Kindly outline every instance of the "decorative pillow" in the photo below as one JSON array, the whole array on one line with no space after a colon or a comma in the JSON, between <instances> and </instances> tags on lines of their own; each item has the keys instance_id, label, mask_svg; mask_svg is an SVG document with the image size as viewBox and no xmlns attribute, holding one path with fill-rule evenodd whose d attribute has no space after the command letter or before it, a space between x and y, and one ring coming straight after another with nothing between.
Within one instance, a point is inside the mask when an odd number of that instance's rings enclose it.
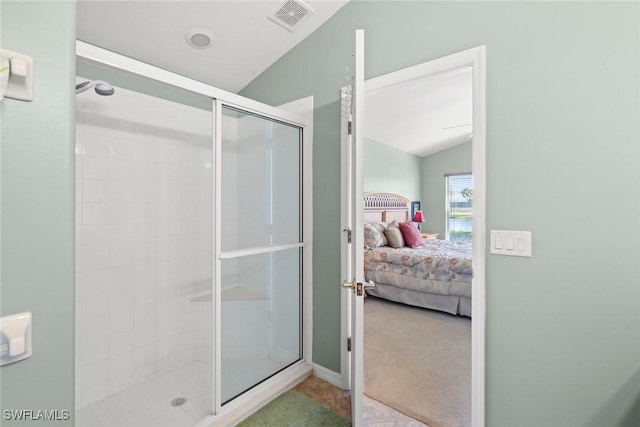
<instances>
[{"instance_id":1,"label":"decorative pillow","mask_svg":"<svg viewBox=\"0 0 640 427\"><path fill-rule=\"evenodd\" d=\"M405 246L405 242L401 231L399 227L397 222L395 220L385 229L384 233L388 241L389 245L394 248L400 248Z\"/></svg>"},{"instance_id":2,"label":"decorative pillow","mask_svg":"<svg viewBox=\"0 0 640 427\"><path fill-rule=\"evenodd\" d=\"M371 225L377 229L382 237L383 241L382 245L379 246L387 246L388 242L384 234L384 231L388 225L386 222L378 222L376 223L371 223Z\"/></svg>"},{"instance_id":3,"label":"decorative pillow","mask_svg":"<svg viewBox=\"0 0 640 427\"><path fill-rule=\"evenodd\" d=\"M409 221L404 223L399 224L399 228L405 241L406 245L412 248L416 248L422 246L423 244L422 236L415 223Z\"/></svg>"},{"instance_id":4,"label":"decorative pillow","mask_svg":"<svg viewBox=\"0 0 640 427\"><path fill-rule=\"evenodd\" d=\"M386 239L383 233L376 227L372 224L364 224L364 241L365 249L374 249L380 246L386 245Z\"/></svg>"}]
</instances>

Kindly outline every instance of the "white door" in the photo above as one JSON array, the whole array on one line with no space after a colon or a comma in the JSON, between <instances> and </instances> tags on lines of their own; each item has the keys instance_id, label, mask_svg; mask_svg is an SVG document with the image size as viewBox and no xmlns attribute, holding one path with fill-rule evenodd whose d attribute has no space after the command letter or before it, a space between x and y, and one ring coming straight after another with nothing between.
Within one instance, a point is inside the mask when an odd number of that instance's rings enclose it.
<instances>
[{"instance_id":1,"label":"white door","mask_svg":"<svg viewBox=\"0 0 640 427\"><path fill-rule=\"evenodd\" d=\"M347 339L350 345L350 360L342 367L350 372L350 383L352 415L352 426L358 427L363 425L363 374L364 370L363 347L363 300L364 288L374 284L364 282L363 259L363 248L364 244L363 233L363 146L364 68L364 30L356 30L356 39L354 79L350 92L348 88L343 89L343 118L348 123L344 130L347 134L342 140L342 226L343 230L342 261L342 283L350 325Z\"/></svg>"}]
</instances>

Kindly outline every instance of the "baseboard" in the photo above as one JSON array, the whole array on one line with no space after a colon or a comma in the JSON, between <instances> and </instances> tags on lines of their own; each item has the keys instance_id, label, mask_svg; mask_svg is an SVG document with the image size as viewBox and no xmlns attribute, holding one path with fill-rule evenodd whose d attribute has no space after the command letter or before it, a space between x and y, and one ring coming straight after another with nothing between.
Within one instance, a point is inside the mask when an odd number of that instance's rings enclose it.
<instances>
[{"instance_id":1,"label":"baseboard","mask_svg":"<svg viewBox=\"0 0 640 427\"><path fill-rule=\"evenodd\" d=\"M240 422L259 410L265 405L307 378L312 372L312 366L303 362L302 364L292 367L266 382L261 384L225 405L217 415L210 416L198 423L196 427L222 427L233 426Z\"/></svg>"},{"instance_id":2,"label":"baseboard","mask_svg":"<svg viewBox=\"0 0 640 427\"><path fill-rule=\"evenodd\" d=\"M313 366L313 375L342 389L343 389L342 378L341 374L314 363Z\"/></svg>"}]
</instances>

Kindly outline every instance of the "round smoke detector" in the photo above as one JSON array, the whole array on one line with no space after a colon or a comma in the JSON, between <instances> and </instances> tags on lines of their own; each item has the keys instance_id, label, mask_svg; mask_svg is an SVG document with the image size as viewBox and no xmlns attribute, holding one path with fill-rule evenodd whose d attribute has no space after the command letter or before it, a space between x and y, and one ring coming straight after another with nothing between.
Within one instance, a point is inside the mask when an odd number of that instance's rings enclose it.
<instances>
[{"instance_id":1,"label":"round smoke detector","mask_svg":"<svg viewBox=\"0 0 640 427\"><path fill-rule=\"evenodd\" d=\"M193 47L197 49L205 49L210 47L214 42L214 37L212 33L208 30L201 28L195 28L188 31L186 35L186 39L189 44Z\"/></svg>"}]
</instances>

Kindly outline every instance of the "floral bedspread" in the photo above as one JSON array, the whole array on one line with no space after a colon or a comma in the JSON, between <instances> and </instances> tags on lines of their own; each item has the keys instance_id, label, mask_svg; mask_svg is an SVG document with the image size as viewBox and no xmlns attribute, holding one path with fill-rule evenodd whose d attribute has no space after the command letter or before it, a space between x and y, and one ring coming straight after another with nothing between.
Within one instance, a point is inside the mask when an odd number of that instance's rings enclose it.
<instances>
[{"instance_id":1,"label":"floral bedspread","mask_svg":"<svg viewBox=\"0 0 640 427\"><path fill-rule=\"evenodd\" d=\"M390 284L403 288L424 292L471 297L472 264L471 243L463 242L452 242L444 240L425 240L424 247L412 249L407 247L396 249L386 246L366 251L364 258L365 279L380 283Z\"/></svg>"}]
</instances>

